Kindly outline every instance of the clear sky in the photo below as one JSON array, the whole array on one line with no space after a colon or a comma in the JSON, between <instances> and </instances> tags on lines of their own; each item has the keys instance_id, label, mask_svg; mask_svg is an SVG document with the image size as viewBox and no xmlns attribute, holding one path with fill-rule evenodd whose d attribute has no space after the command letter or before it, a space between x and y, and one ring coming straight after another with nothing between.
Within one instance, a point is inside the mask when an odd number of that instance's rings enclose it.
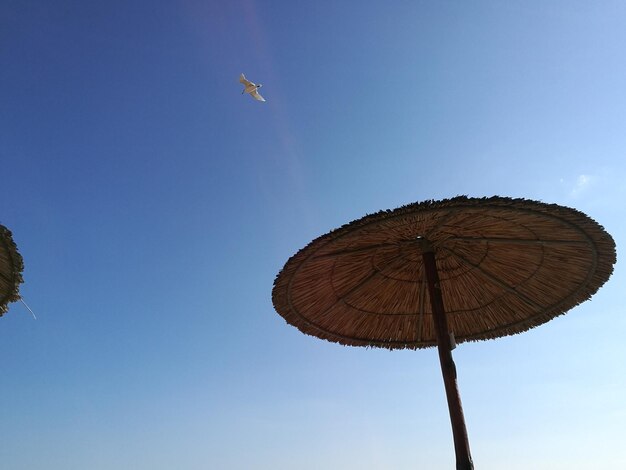
<instances>
[{"instance_id":1,"label":"clear sky","mask_svg":"<svg viewBox=\"0 0 626 470\"><path fill-rule=\"evenodd\" d=\"M0 222L10 229L26 264L21 293L38 316L37 321L17 302L0 321L0 463L10 470L182 470L454 469L451 431L436 351L393 351L344 347L301 334L274 311L271 301L272 280L290 256L314 238L363 215L412 202L460 195L521 197L575 207L598 221L615 237L619 257L612 279L589 301L531 332L499 340L459 345L454 355L476 469L626 469L623 447L626 406L624 281L619 249L626 241L626 4L622 1L353 1L160 0L70 1L3 0L0 4ZM264 104L241 94L241 73L263 86Z\"/></svg>"}]
</instances>

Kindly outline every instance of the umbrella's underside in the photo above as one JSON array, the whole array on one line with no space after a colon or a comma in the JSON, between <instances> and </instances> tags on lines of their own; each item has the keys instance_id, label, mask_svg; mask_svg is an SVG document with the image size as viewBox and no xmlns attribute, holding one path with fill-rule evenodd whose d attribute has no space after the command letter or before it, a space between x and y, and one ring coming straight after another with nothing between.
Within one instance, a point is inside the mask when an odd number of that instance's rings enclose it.
<instances>
[{"instance_id":1,"label":"umbrella's underside","mask_svg":"<svg viewBox=\"0 0 626 470\"><path fill-rule=\"evenodd\" d=\"M305 333L343 344L392 348L417 348L434 346L436 341L419 240L427 238L435 252L448 323L458 342L493 338L519 333L546 322L589 298L611 275L615 258L615 244L601 226L581 212L569 208L526 200L495 197L482 199L459 197L443 201L418 203L364 217L316 239L290 259L275 281L273 299L276 310L289 322Z\"/></svg>"}]
</instances>

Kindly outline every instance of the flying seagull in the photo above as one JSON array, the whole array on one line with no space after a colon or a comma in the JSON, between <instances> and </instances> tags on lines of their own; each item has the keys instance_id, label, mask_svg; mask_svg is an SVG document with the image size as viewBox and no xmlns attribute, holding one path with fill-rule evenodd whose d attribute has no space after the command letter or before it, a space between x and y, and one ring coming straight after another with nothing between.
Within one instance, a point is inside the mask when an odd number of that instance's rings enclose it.
<instances>
[{"instance_id":1,"label":"flying seagull","mask_svg":"<svg viewBox=\"0 0 626 470\"><path fill-rule=\"evenodd\" d=\"M257 92L258 88L262 87L262 83L257 85L250 81L246 79L243 73L240 76L239 80L244 86L244 90L242 91L242 95L244 92L250 94L254 98L259 101L265 102L266 100Z\"/></svg>"}]
</instances>

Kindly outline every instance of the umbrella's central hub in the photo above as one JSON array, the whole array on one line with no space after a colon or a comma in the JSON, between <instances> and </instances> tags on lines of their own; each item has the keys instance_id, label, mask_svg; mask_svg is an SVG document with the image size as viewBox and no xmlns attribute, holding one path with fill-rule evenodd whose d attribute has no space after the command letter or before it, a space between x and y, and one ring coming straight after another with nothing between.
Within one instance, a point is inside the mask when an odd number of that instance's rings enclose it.
<instances>
[{"instance_id":1,"label":"umbrella's central hub","mask_svg":"<svg viewBox=\"0 0 626 470\"><path fill-rule=\"evenodd\" d=\"M421 262L424 253L435 252L431 242L426 238L422 236L417 236L417 237L400 242L398 245L401 255L406 259L412 261L417 261Z\"/></svg>"},{"instance_id":2,"label":"umbrella's central hub","mask_svg":"<svg viewBox=\"0 0 626 470\"><path fill-rule=\"evenodd\" d=\"M422 253L430 252L434 251L432 246L429 240L426 238L422 236L417 236L415 239Z\"/></svg>"}]
</instances>

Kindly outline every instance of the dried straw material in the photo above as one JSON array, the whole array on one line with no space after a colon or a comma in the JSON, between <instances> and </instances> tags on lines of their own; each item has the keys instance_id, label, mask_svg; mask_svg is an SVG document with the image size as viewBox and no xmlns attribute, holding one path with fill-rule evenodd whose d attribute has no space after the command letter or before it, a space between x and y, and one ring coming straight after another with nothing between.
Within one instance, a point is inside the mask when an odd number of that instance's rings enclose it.
<instances>
[{"instance_id":1,"label":"dried straw material","mask_svg":"<svg viewBox=\"0 0 626 470\"><path fill-rule=\"evenodd\" d=\"M20 299L19 290L19 286L23 281L22 275L23 267L23 260L21 256L18 252L10 231L5 227L0 224L0 317L8 310L8 303L16 301Z\"/></svg>"},{"instance_id":2,"label":"dried straw material","mask_svg":"<svg viewBox=\"0 0 626 470\"><path fill-rule=\"evenodd\" d=\"M436 340L422 258L420 238L428 240L434 249L449 327L458 342L490 339L523 332L546 322L590 298L611 276L616 257L614 240L598 223L575 209L528 200L497 197L471 198L461 196L452 199L417 203L363 217L316 239L289 259L275 280L272 296L274 307L285 320L307 334L346 345L414 349L435 346Z\"/></svg>"}]
</instances>

